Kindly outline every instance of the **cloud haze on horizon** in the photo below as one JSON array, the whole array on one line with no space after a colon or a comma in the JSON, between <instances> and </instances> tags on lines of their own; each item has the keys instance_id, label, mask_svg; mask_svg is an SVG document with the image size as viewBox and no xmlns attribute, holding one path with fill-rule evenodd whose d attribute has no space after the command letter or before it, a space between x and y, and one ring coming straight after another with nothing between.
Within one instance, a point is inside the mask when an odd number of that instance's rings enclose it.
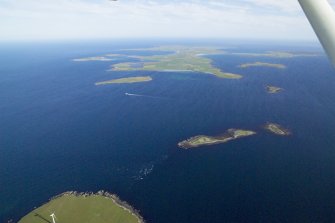
<instances>
[{"instance_id":1,"label":"cloud haze on horizon","mask_svg":"<svg viewBox=\"0 0 335 223\"><path fill-rule=\"evenodd\" d=\"M117 1L99 0L0 0L0 40L79 39L114 38L234 38L300 40L316 40L315 35L296 0L210 0L206 1L200 0L187 0L183 1L171 0L121 0ZM334 5L335 0L329 0Z\"/></svg>"}]
</instances>

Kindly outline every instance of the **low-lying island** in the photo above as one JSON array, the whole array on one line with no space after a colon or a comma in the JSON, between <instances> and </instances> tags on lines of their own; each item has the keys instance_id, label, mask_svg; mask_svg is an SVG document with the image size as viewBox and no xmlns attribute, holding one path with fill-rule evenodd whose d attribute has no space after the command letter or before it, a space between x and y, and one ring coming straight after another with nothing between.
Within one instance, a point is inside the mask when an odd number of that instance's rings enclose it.
<instances>
[{"instance_id":1,"label":"low-lying island","mask_svg":"<svg viewBox=\"0 0 335 223\"><path fill-rule=\"evenodd\" d=\"M210 136L202 135L196 136L178 143L179 148L188 149L203 146L207 146L217 144L225 143L229 141L244 137L249 136L256 134L256 132L248 130L236 129L228 129L223 135L217 136Z\"/></svg>"}]
</instances>

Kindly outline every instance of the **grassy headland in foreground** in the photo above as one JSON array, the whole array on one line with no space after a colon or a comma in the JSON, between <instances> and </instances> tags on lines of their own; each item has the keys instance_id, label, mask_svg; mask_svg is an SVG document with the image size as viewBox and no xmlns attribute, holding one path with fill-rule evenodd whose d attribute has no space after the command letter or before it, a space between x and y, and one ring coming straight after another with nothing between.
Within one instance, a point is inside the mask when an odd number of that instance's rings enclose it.
<instances>
[{"instance_id":1,"label":"grassy headland in foreground","mask_svg":"<svg viewBox=\"0 0 335 223\"><path fill-rule=\"evenodd\" d=\"M137 77L130 77L126 78L114 79L106 81L98 82L95 83L96 86L100 85L115 84L130 83L145 82L152 81L152 78L149 76L139 76Z\"/></svg>"},{"instance_id":2,"label":"grassy headland in foreground","mask_svg":"<svg viewBox=\"0 0 335 223\"><path fill-rule=\"evenodd\" d=\"M187 149L192 148L217 144L223 143L243 137L250 136L256 134L256 132L248 130L236 129L228 129L223 135L219 136L210 136L202 135L196 136L178 143L179 148Z\"/></svg>"},{"instance_id":3,"label":"grassy headland in foreground","mask_svg":"<svg viewBox=\"0 0 335 223\"><path fill-rule=\"evenodd\" d=\"M49 202L34 210L22 218L18 223L43 223L52 222L51 214L55 213L57 220L56 222L65 223L143 223L144 221L140 215L130 206L124 202L120 201L117 196L101 191L96 194L92 194L72 192L67 192L53 198Z\"/></svg>"}]
</instances>

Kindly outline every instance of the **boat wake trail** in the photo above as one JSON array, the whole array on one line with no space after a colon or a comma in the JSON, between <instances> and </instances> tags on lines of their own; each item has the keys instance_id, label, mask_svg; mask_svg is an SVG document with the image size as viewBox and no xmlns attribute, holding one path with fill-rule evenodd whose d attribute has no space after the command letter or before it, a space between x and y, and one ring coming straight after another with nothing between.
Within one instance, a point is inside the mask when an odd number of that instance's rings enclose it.
<instances>
[{"instance_id":1,"label":"boat wake trail","mask_svg":"<svg viewBox=\"0 0 335 223\"><path fill-rule=\"evenodd\" d=\"M127 96L133 96L142 97L146 95L135 94L127 93L124 94Z\"/></svg>"},{"instance_id":2,"label":"boat wake trail","mask_svg":"<svg viewBox=\"0 0 335 223\"><path fill-rule=\"evenodd\" d=\"M155 96L145 95L139 94L125 93L126 96L141 97L153 98L158 99L168 99L170 98L162 97Z\"/></svg>"}]
</instances>

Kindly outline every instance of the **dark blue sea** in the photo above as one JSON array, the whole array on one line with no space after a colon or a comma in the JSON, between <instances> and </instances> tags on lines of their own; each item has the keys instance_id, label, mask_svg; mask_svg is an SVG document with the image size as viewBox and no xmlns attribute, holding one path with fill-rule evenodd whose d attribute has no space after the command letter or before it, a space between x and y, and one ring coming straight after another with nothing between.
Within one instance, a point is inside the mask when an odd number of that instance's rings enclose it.
<instances>
[{"instance_id":1,"label":"dark blue sea","mask_svg":"<svg viewBox=\"0 0 335 223\"><path fill-rule=\"evenodd\" d=\"M317 43L259 42L211 40L206 41L175 40L114 41L80 42L0 43L0 222L16 221L53 196L69 190L84 191L106 190L115 193L139 210L148 223L175 223L302 222L335 222L335 71ZM312 52L320 56L284 58L250 57L228 54L210 56L214 65L225 71L245 75L241 80L219 79L211 75L198 73L146 72L142 71L108 72L111 64L137 60L121 56L110 62L73 62L71 59L115 53L134 54L134 51L119 51L125 49L153 47L167 44L202 45L219 46L228 52L256 53L272 51ZM177 147L177 142L196 135L218 135L230 128L243 128L257 131L258 135L222 144L190 150L183 150ZM94 86L95 82L137 75L150 75L154 79L150 82L120 85ZM291 130L292 136L282 137L268 133L261 128L266 122L275 122ZM259 67L244 69L238 68L239 64L257 61L286 64L286 69ZM283 92L273 95L266 93L265 85L273 85L285 88ZM149 55L162 52L143 51L135 52L141 55ZM143 96L128 96L124 93L137 94Z\"/></svg>"}]
</instances>

